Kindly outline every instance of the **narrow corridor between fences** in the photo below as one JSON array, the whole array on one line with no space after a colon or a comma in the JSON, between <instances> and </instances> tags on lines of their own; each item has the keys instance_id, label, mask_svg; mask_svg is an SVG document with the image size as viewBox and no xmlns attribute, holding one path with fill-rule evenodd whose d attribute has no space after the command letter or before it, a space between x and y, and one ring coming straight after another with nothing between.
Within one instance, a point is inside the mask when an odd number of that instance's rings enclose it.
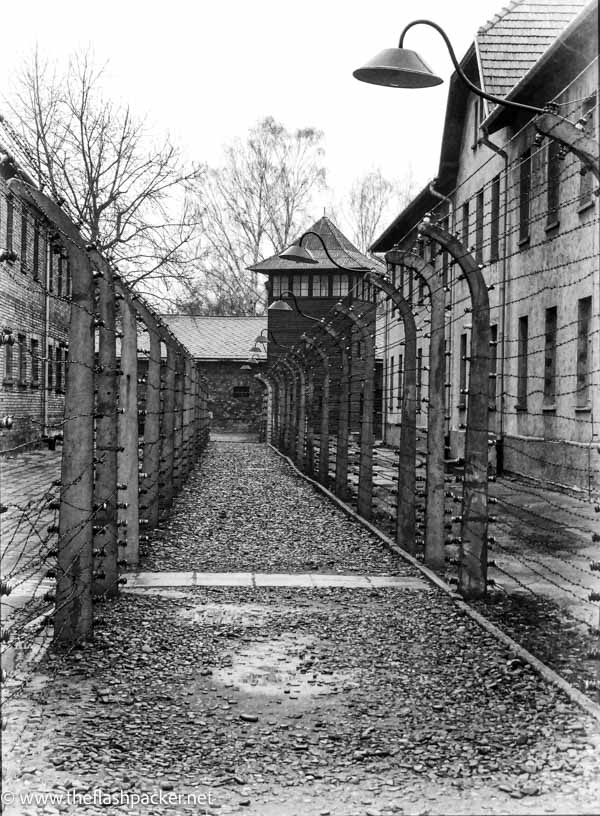
<instances>
[{"instance_id":1,"label":"narrow corridor between fences","mask_svg":"<svg viewBox=\"0 0 600 816\"><path fill-rule=\"evenodd\" d=\"M57 812L75 813L139 813L248 813L264 816L307 814L479 813L594 812L600 791L596 772L600 742L598 722L469 617L455 600L298 474L282 457L266 444L211 442L197 465L191 469L171 511L141 545L139 566L117 596L96 601L93 639L66 653L49 648L23 676L7 684L4 789L10 793L52 792ZM6 814L56 812L45 805L24 805L16 797Z\"/></svg>"}]
</instances>

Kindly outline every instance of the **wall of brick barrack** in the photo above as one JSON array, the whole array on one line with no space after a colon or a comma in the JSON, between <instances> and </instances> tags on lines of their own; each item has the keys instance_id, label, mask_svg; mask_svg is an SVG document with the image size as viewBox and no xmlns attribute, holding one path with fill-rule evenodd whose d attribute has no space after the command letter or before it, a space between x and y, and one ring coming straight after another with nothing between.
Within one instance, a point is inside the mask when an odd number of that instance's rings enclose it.
<instances>
[{"instance_id":1,"label":"wall of brick barrack","mask_svg":"<svg viewBox=\"0 0 600 816\"><path fill-rule=\"evenodd\" d=\"M39 444L61 434L64 405L65 362L68 355L68 334L70 283L70 272L65 250L42 213L8 192L7 180L14 174L10 160L0 154L0 328L9 341L0 345L0 417L12 417L12 426L0 428L0 453Z\"/></svg>"}]
</instances>

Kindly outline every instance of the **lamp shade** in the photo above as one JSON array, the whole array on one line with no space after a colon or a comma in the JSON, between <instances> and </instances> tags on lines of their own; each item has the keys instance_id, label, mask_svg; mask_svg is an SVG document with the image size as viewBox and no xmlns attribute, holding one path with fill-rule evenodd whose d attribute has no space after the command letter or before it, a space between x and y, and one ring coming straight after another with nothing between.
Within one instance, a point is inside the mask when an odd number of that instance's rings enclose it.
<instances>
[{"instance_id":1,"label":"lamp shade","mask_svg":"<svg viewBox=\"0 0 600 816\"><path fill-rule=\"evenodd\" d=\"M255 343L255 345L254 346L250 348L250 352L255 353L259 353L262 351L260 347Z\"/></svg>"},{"instance_id":2,"label":"lamp shade","mask_svg":"<svg viewBox=\"0 0 600 816\"><path fill-rule=\"evenodd\" d=\"M298 243L291 246L278 255L282 259L312 264L318 263L310 251Z\"/></svg>"},{"instance_id":3,"label":"lamp shade","mask_svg":"<svg viewBox=\"0 0 600 816\"><path fill-rule=\"evenodd\" d=\"M244 365L240 366L240 370L252 370L250 365L248 364L242 364Z\"/></svg>"},{"instance_id":4,"label":"lamp shade","mask_svg":"<svg viewBox=\"0 0 600 816\"><path fill-rule=\"evenodd\" d=\"M422 58L413 50L402 48L389 48L381 51L363 66L353 72L353 76L358 80L372 84L391 87L408 88L420 88L436 86L444 82L441 78L434 74Z\"/></svg>"},{"instance_id":5,"label":"lamp shade","mask_svg":"<svg viewBox=\"0 0 600 816\"><path fill-rule=\"evenodd\" d=\"M255 338L255 344L267 344L267 339L264 335L260 335Z\"/></svg>"},{"instance_id":6,"label":"lamp shade","mask_svg":"<svg viewBox=\"0 0 600 816\"><path fill-rule=\"evenodd\" d=\"M276 300L268 306L268 310L275 311L293 311L291 306L283 300Z\"/></svg>"}]
</instances>

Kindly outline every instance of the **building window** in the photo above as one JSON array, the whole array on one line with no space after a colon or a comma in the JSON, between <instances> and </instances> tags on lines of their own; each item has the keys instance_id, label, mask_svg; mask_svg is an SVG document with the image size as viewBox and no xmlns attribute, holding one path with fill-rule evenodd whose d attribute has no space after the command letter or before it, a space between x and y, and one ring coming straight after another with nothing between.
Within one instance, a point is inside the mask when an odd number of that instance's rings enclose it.
<instances>
[{"instance_id":1,"label":"building window","mask_svg":"<svg viewBox=\"0 0 600 816\"><path fill-rule=\"evenodd\" d=\"M417 351L417 355L416 386L416 393L417 411L419 410L422 397L423 364L423 352L421 347Z\"/></svg>"},{"instance_id":2,"label":"building window","mask_svg":"<svg viewBox=\"0 0 600 816\"><path fill-rule=\"evenodd\" d=\"M7 202L6 229L6 250L10 252L13 250L13 241L14 219L14 200L12 195L8 195L6 200Z\"/></svg>"},{"instance_id":3,"label":"building window","mask_svg":"<svg viewBox=\"0 0 600 816\"><path fill-rule=\"evenodd\" d=\"M584 163L581 163L580 173L581 172L580 180L579 201L580 207L586 207L593 202L594 176ZM585 132L590 136L595 137L596 95L594 94L585 100L582 111L583 118L586 118Z\"/></svg>"},{"instance_id":4,"label":"building window","mask_svg":"<svg viewBox=\"0 0 600 816\"><path fill-rule=\"evenodd\" d=\"M5 383L12 383L13 379L13 346L10 344L6 344L4 347L5 362L4 379Z\"/></svg>"},{"instance_id":5,"label":"building window","mask_svg":"<svg viewBox=\"0 0 600 816\"><path fill-rule=\"evenodd\" d=\"M28 228L27 213L24 206L21 213L21 228L20 251L20 259L21 271L25 272L27 268L27 250Z\"/></svg>"},{"instance_id":6,"label":"building window","mask_svg":"<svg viewBox=\"0 0 600 816\"><path fill-rule=\"evenodd\" d=\"M40 235L40 224L36 221L33 228L33 247L32 270L34 280L39 280L39 265Z\"/></svg>"},{"instance_id":7,"label":"building window","mask_svg":"<svg viewBox=\"0 0 600 816\"><path fill-rule=\"evenodd\" d=\"M72 294L72 274L70 260L68 257L65 259L66 279L66 285L65 294L70 298Z\"/></svg>"},{"instance_id":8,"label":"building window","mask_svg":"<svg viewBox=\"0 0 600 816\"><path fill-rule=\"evenodd\" d=\"M62 388L63 376L62 351L60 348L56 348L55 355L55 389L58 394Z\"/></svg>"},{"instance_id":9,"label":"building window","mask_svg":"<svg viewBox=\"0 0 600 816\"><path fill-rule=\"evenodd\" d=\"M250 390L249 386L233 386L233 399L248 399L250 396Z\"/></svg>"},{"instance_id":10,"label":"building window","mask_svg":"<svg viewBox=\"0 0 600 816\"><path fill-rule=\"evenodd\" d=\"M326 298L329 297L329 275L321 274L312 275L312 293L313 297L322 297Z\"/></svg>"},{"instance_id":11,"label":"building window","mask_svg":"<svg viewBox=\"0 0 600 816\"><path fill-rule=\"evenodd\" d=\"M519 194L519 242L522 243L529 240L530 215L531 189L531 150L527 149L521 156L520 161Z\"/></svg>"},{"instance_id":12,"label":"building window","mask_svg":"<svg viewBox=\"0 0 600 816\"><path fill-rule=\"evenodd\" d=\"M284 292L289 291L288 276L286 275L277 275L273 276L272 283L272 295L274 299L278 299L282 297Z\"/></svg>"},{"instance_id":13,"label":"building window","mask_svg":"<svg viewBox=\"0 0 600 816\"><path fill-rule=\"evenodd\" d=\"M482 263L483 259L483 241L484 219L484 190L482 189L477 193L476 200L476 222L475 227L476 231L475 240L475 258L478 263Z\"/></svg>"},{"instance_id":14,"label":"building window","mask_svg":"<svg viewBox=\"0 0 600 816\"><path fill-rule=\"evenodd\" d=\"M341 297L347 295L349 289L348 276L346 275L336 274L332 276L332 297Z\"/></svg>"},{"instance_id":15,"label":"building window","mask_svg":"<svg viewBox=\"0 0 600 816\"><path fill-rule=\"evenodd\" d=\"M389 357L389 384L388 401L389 409L393 411L394 379L394 356Z\"/></svg>"},{"instance_id":16,"label":"building window","mask_svg":"<svg viewBox=\"0 0 600 816\"><path fill-rule=\"evenodd\" d=\"M53 349L52 345L48 345L46 370L47 374L47 381L46 386L47 390L51 390L53 386Z\"/></svg>"},{"instance_id":17,"label":"building window","mask_svg":"<svg viewBox=\"0 0 600 816\"><path fill-rule=\"evenodd\" d=\"M468 362L467 355L467 343L468 337L466 333L460 334L460 357L459 380L459 393L458 406L461 410L465 408L467 400L467 381L468 371L467 366Z\"/></svg>"},{"instance_id":18,"label":"building window","mask_svg":"<svg viewBox=\"0 0 600 816\"><path fill-rule=\"evenodd\" d=\"M590 386L592 353L591 338L591 331L592 297L586 297L578 301L578 326L577 349L577 407L587 407L590 401Z\"/></svg>"},{"instance_id":19,"label":"building window","mask_svg":"<svg viewBox=\"0 0 600 816\"><path fill-rule=\"evenodd\" d=\"M556 360L557 338L557 307L546 308L545 321L545 349L544 372L544 404L549 406L554 404L556 396Z\"/></svg>"},{"instance_id":20,"label":"building window","mask_svg":"<svg viewBox=\"0 0 600 816\"><path fill-rule=\"evenodd\" d=\"M496 410L497 359L498 326L495 324L490 326L490 342L489 365L489 387L488 391L489 407L492 410Z\"/></svg>"},{"instance_id":21,"label":"building window","mask_svg":"<svg viewBox=\"0 0 600 816\"><path fill-rule=\"evenodd\" d=\"M31 383L34 387L39 385L40 371L39 346L39 341L32 338L30 342L31 352Z\"/></svg>"},{"instance_id":22,"label":"building window","mask_svg":"<svg viewBox=\"0 0 600 816\"><path fill-rule=\"evenodd\" d=\"M462 235L462 243L467 251L469 247L469 203L467 200L462 206L462 227L461 231Z\"/></svg>"},{"instance_id":23,"label":"building window","mask_svg":"<svg viewBox=\"0 0 600 816\"><path fill-rule=\"evenodd\" d=\"M476 150L479 145L479 133L480 125L484 118L484 100L480 98L475 98L473 109L473 138L472 149Z\"/></svg>"},{"instance_id":24,"label":"building window","mask_svg":"<svg viewBox=\"0 0 600 816\"><path fill-rule=\"evenodd\" d=\"M47 282L48 292L54 292L54 263L53 259L54 255L52 246L49 242L47 249L46 255L47 259Z\"/></svg>"},{"instance_id":25,"label":"building window","mask_svg":"<svg viewBox=\"0 0 600 816\"><path fill-rule=\"evenodd\" d=\"M57 293L59 297L63 295L63 266L64 260L62 254L57 255Z\"/></svg>"},{"instance_id":26,"label":"building window","mask_svg":"<svg viewBox=\"0 0 600 816\"><path fill-rule=\"evenodd\" d=\"M528 399L528 316L521 316L518 322L517 374L517 410L526 411Z\"/></svg>"},{"instance_id":27,"label":"building window","mask_svg":"<svg viewBox=\"0 0 600 816\"><path fill-rule=\"evenodd\" d=\"M294 275L294 285L292 290L295 295L299 297L308 297L309 291L308 276L309 275L305 274Z\"/></svg>"},{"instance_id":28,"label":"building window","mask_svg":"<svg viewBox=\"0 0 600 816\"><path fill-rule=\"evenodd\" d=\"M27 360L26 356L27 352L25 335L21 334L17 335L18 357L18 380L20 385L25 385L27 376Z\"/></svg>"},{"instance_id":29,"label":"building window","mask_svg":"<svg viewBox=\"0 0 600 816\"><path fill-rule=\"evenodd\" d=\"M403 392L403 355L399 355L398 360L398 372L397 395L397 407L401 408L402 404Z\"/></svg>"},{"instance_id":30,"label":"building window","mask_svg":"<svg viewBox=\"0 0 600 816\"><path fill-rule=\"evenodd\" d=\"M547 152L547 227L557 226L559 219L560 170L561 162L560 154L561 146L557 141L551 140L548 145Z\"/></svg>"}]
</instances>

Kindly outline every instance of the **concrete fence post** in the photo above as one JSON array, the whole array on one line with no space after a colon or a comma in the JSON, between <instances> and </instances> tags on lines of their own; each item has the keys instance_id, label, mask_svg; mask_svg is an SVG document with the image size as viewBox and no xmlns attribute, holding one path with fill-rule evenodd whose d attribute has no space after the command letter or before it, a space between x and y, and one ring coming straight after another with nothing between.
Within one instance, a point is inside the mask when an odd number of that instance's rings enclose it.
<instances>
[{"instance_id":1,"label":"concrete fence post","mask_svg":"<svg viewBox=\"0 0 600 816\"><path fill-rule=\"evenodd\" d=\"M142 480L141 487L143 498L140 504L143 514L148 520L148 530L154 529L158 525L159 513L159 505L158 498L159 494L160 446L161 380L160 374L161 364L161 343L159 331L154 324L146 324L149 340L149 349L146 379L146 395L145 406L143 471L146 475Z\"/></svg>"},{"instance_id":2,"label":"concrete fence post","mask_svg":"<svg viewBox=\"0 0 600 816\"><path fill-rule=\"evenodd\" d=\"M136 566L139 562L139 532L138 493L139 453L137 370L137 326L135 312L128 298L123 298L120 306L122 331L120 360L121 372L119 383L118 445L117 466L117 478L119 483L127 486L119 492L118 511L118 521L122 537L127 545L119 548L119 562L125 561L128 566Z\"/></svg>"},{"instance_id":3,"label":"concrete fence post","mask_svg":"<svg viewBox=\"0 0 600 816\"><path fill-rule=\"evenodd\" d=\"M95 518L94 523L94 553L93 594L112 596L118 593L118 541L127 541L127 531L124 525L117 529L117 455L118 441L117 398L118 392L116 350L116 305L112 267L94 250L91 257L100 277L96 278L99 322L98 333L98 364L96 414L96 465L94 495Z\"/></svg>"},{"instance_id":4,"label":"concrete fence post","mask_svg":"<svg viewBox=\"0 0 600 816\"><path fill-rule=\"evenodd\" d=\"M429 369L427 456L426 516L424 559L428 566L438 569L445 567L444 534L444 522L445 472L444 459L446 403L445 388L445 292L443 283L433 267L417 254L403 251L391 251L385 257L392 263L403 266L408 270L423 278L429 290L431 310L430 317Z\"/></svg>"},{"instance_id":5,"label":"concrete fence post","mask_svg":"<svg viewBox=\"0 0 600 816\"><path fill-rule=\"evenodd\" d=\"M359 514L366 519L370 519L372 515L374 431L373 424L374 402L374 386L375 352L373 338L368 324L364 318L364 314L357 314L353 307L339 303L334 307L335 311L346 316L357 328L360 334L363 345L364 379L362 385L362 403L360 423L360 452L358 494L357 505Z\"/></svg>"},{"instance_id":6,"label":"concrete fence post","mask_svg":"<svg viewBox=\"0 0 600 816\"><path fill-rule=\"evenodd\" d=\"M461 551L459 571L459 588L464 597L481 597L487 591L488 466L489 356L490 330L489 296L480 266L462 243L455 237L426 218L418 227L421 232L439 243L455 260L461 268L466 279L471 299L472 323L470 358L470 369L465 442L465 460L461 528Z\"/></svg>"},{"instance_id":7,"label":"concrete fence post","mask_svg":"<svg viewBox=\"0 0 600 816\"><path fill-rule=\"evenodd\" d=\"M405 345L405 361L402 402L398 476L398 497L396 527L396 542L413 555L416 551L416 541L415 537L416 521L415 503L416 495L416 376L417 360L415 319L410 304L392 284L389 280L374 272L368 272L367 278L375 287L384 292L397 308L404 327Z\"/></svg>"}]
</instances>

